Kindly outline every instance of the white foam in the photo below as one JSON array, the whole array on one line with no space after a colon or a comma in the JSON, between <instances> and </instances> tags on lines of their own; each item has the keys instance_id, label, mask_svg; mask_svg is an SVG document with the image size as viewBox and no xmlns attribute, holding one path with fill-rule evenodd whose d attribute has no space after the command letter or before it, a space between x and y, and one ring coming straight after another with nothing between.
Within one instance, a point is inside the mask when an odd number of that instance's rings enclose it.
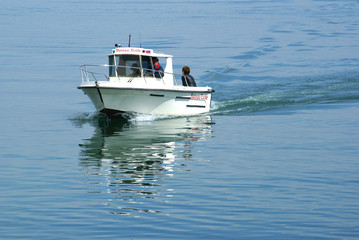
<instances>
[{"instance_id":1,"label":"white foam","mask_svg":"<svg viewBox=\"0 0 359 240\"><path fill-rule=\"evenodd\" d=\"M169 116L152 115L146 114L137 114L132 118L130 120L131 122L136 123L144 123L149 122L147 123L153 122L157 120L173 118Z\"/></svg>"}]
</instances>

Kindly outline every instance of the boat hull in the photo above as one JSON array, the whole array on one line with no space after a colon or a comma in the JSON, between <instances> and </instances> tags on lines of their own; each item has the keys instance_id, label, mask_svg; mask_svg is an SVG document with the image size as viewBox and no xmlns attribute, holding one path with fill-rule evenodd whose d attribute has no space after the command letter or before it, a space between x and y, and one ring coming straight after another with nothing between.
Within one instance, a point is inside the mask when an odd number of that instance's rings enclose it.
<instances>
[{"instance_id":1,"label":"boat hull","mask_svg":"<svg viewBox=\"0 0 359 240\"><path fill-rule=\"evenodd\" d=\"M119 113L132 113L156 115L177 116L187 116L196 115L209 112L210 108L212 90L207 88L197 88L159 89L132 88L110 87L103 87L96 85L94 86L81 86L79 87L90 99L94 105L97 111L103 112L110 117Z\"/></svg>"}]
</instances>

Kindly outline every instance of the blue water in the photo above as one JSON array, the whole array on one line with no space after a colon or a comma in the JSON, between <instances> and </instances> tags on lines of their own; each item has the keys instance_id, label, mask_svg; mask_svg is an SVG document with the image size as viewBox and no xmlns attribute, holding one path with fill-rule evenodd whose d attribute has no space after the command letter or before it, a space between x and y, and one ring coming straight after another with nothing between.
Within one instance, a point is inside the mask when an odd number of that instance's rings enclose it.
<instances>
[{"instance_id":1,"label":"blue water","mask_svg":"<svg viewBox=\"0 0 359 240\"><path fill-rule=\"evenodd\" d=\"M2 1L0 11L0 113L0 239L359 239L359 14L358 0L335 1L327 0L257 1L134 1L130 2L107 0L71 1ZM174 56L174 70L179 73L183 65L189 65L198 85L215 88L211 111L208 115L185 118L139 116L128 121L107 119L97 114L88 98L76 88L81 80L79 65L85 64L104 64L115 43L127 45L128 33L132 33L132 45L155 49Z\"/></svg>"}]
</instances>

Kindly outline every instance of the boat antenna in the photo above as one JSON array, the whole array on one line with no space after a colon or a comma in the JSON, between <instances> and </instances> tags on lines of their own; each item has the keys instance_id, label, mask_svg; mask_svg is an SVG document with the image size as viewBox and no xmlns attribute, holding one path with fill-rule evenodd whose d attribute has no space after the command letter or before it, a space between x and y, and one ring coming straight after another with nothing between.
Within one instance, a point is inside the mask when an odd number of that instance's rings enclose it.
<instances>
[{"instance_id":1,"label":"boat antenna","mask_svg":"<svg viewBox=\"0 0 359 240\"><path fill-rule=\"evenodd\" d=\"M141 37L141 33L139 34L140 36L139 35L140 39L140 48L142 48L142 42Z\"/></svg>"},{"instance_id":2,"label":"boat antenna","mask_svg":"<svg viewBox=\"0 0 359 240\"><path fill-rule=\"evenodd\" d=\"M129 34L129 40L128 47L130 47L131 41L131 34Z\"/></svg>"}]
</instances>

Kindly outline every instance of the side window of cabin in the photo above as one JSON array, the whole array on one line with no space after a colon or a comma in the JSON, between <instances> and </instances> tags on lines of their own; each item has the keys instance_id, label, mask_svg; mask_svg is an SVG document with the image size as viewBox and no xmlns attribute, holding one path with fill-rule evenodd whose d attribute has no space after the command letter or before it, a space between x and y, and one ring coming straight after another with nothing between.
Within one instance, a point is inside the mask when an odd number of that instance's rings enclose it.
<instances>
[{"instance_id":1,"label":"side window of cabin","mask_svg":"<svg viewBox=\"0 0 359 240\"><path fill-rule=\"evenodd\" d=\"M161 67L164 69L165 69L166 63L166 59L164 58L158 58L158 62L159 62ZM151 58L151 61L153 61L153 58Z\"/></svg>"},{"instance_id":2,"label":"side window of cabin","mask_svg":"<svg viewBox=\"0 0 359 240\"><path fill-rule=\"evenodd\" d=\"M152 66L151 60L149 56L142 56L142 67L144 71L144 73L148 71L152 71L153 67Z\"/></svg>"},{"instance_id":3,"label":"side window of cabin","mask_svg":"<svg viewBox=\"0 0 359 240\"><path fill-rule=\"evenodd\" d=\"M114 77L116 76L115 69L116 69L115 66L115 58L112 54L112 56L109 56L109 75L110 77Z\"/></svg>"},{"instance_id":4,"label":"side window of cabin","mask_svg":"<svg viewBox=\"0 0 359 240\"><path fill-rule=\"evenodd\" d=\"M152 60L153 61L152 57L146 56L142 56L142 67L145 75L150 76L154 76L154 73L153 68L154 68L153 64ZM159 61L161 66L165 69L165 64L166 60L162 58L160 58Z\"/></svg>"},{"instance_id":5,"label":"side window of cabin","mask_svg":"<svg viewBox=\"0 0 359 240\"><path fill-rule=\"evenodd\" d=\"M161 57L160 59L159 57L159 62L163 69L167 68L166 67L166 59Z\"/></svg>"}]
</instances>

